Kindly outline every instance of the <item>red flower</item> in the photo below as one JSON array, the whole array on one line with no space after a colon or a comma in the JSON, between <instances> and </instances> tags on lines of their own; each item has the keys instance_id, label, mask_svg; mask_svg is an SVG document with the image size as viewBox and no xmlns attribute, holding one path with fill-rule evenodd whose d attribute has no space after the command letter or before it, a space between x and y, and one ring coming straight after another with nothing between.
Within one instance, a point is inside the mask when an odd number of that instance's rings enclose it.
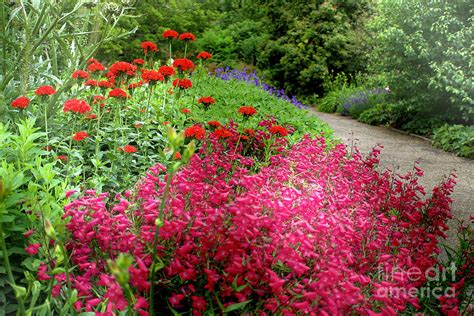
<instances>
[{"instance_id":1,"label":"red flower","mask_svg":"<svg viewBox=\"0 0 474 316\"><path fill-rule=\"evenodd\" d=\"M62 161L65 162L68 160L68 157L64 155L59 155L58 154L57 159Z\"/></svg>"},{"instance_id":2,"label":"red flower","mask_svg":"<svg viewBox=\"0 0 474 316\"><path fill-rule=\"evenodd\" d=\"M225 139L232 136L234 134L228 130L224 128L217 128L213 133L213 134L215 137Z\"/></svg>"},{"instance_id":3,"label":"red flower","mask_svg":"<svg viewBox=\"0 0 474 316\"><path fill-rule=\"evenodd\" d=\"M22 109L26 108L29 104L30 103L30 99L26 97L22 96L19 97L11 102L11 106L14 108L18 108Z\"/></svg>"},{"instance_id":4,"label":"red flower","mask_svg":"<svg viewBox=\"0 0 474 316\"><path fill-rule=\"evenodd\" d=\"M124 74L128 76L134 76L137 69L137 67L129 63L125 62L117 62L112 65L109 69L112 75L116 77L121 75Z\"/></svg>"},{"instance_id":5,"label":"red flower","mask_svg":"<svg viewBox=\"0 0 474 316\"><path fill-rule=\"evenodd\" d=\"M204 52L200 52L197 56L197 59L210 59L212 58L212 54L211 54L207 52L203 51Z\"/></svg>"},{"instance_id":6,"label":"red flower","mask_svg":"<svg viewBox=\"0 0 474 316\"><path fill-rule=\"evenodd\" d=\"M207 122L208 125L215 128L222 127L222 124L220 122L216 121L211 121Z\"/></svg>"},{"instance_id":7,"label":"red flower","mask_svg":"<svg viewBox=\"0 0 474 316\"><path fill-rule=\"evenodd\" d=\"M98 87L106 89L107 88L112 88L114 86L113 83L112 83L107 80L102 80L97 83L97 85Z\"/></svg>"},{"instance_id":8,"label":"red flower","mask_svg":"<svg viewBox=\"0 0 474 316\"><path fill-rule=\"evenodd\" d=\"M200 140L204 139L205 135L205 130L199 125L195 125L191 127L185 129L185 137L189 138L193 138L193 137L199 140Z\"/></svg>"},{"instance_id":9,"label":"red flower","mask_svg":"<svg viewBox=\"0 0 474 316\"><path fill-rule=\"evenodd\" d=\"M184 108L180 110L180 112L186 114L190 113L190 110L188 108Z\"/></svg>"},{"instance_id":10,"label":"red flower","mask_svg":"<svg viewBox=\"0 0 474 316\"><path fill-rule=\"evenodd\" d=\"M42 246L38 243L37 243L29 245L26 249L25 247L26 252L30 255L34 255L37 254L38 250L38 249Z\"/></svg>"},{"instance_id":11,"label":"red flower","mask_svg":"<svg viewBox=\"0 0 474 316\"><path fill-rule=\"evenodd\" d=\"M269 132L273 135L280 134L278 135L283 137L288 135L288 130L285 128L281 126L277 125L273 126L269 129Z\"/></svg>"},{"instance_id":12,"label":"red flower","mask_svg":"<svg viewBox=\"0 0 474 316\"><path fill-rule=\"evenodd\" d=\"M46 273L48 269L48 266L44 263L42 262L38 268L38 270L37 279L40 281L45 281L51 279L51 277Z\"/></svg>"},{"instance_id":13,"label":"red flower","mask_svg":"<svg viewBox=\"0 0 474 316\"><path fill-rule=\"evenodd\" d=\"M87 70L90 72L94 72L103 71L105 70L105 67L99 62L95 60L87 66Z\"/></svg>"},{"instance_id":14,"label":"red flower","mask_svg":"<svg viewBox=\"0 0 474 316\"><path fill-rule=\"evenodd\" d=\"M191 33L187 32L188 33L184 33L179 36L179 40L185 41L183 40L194 41L196 39L195 35Z\"/></svg>"},{"instance_id":15,"label":"red flower","mask_svg":"<svg viewBox=\"0 0 474 316\"><path fill-rule=\"evenodd\" d=\"M85 115L85 119L92 120L92 119L96 119L97 117L97 115L93 113L89 113Z\"/></svg>"},{"instance_id":16,"label":"red flower","mask_svg":"<svg viewBox=\"0 0 474 316\"><path fill-rule=\"evenodd\" d=\"M168 39L168 38L172 38L176 39L178 37L179 33L173 30L169 29L169 30L164 31L163 35L162 33L163 38Z\"/></svg>"},{"instance_id":17,"label":"red flower","mask_svg":"<svg viewBox=\"0 0 474 316\"><path fill-rule=\"evenodd\" d=\"M72 78L77 79L87 79L91 76L85 71L81 70L77 70L73 72L72 77Z\"/></svg>"},{"instance_id":18,"label":"red flower","mask_svg":"<svg viewBox=\"0 0 474 316\"><path fill-rule=\"evenodd\" d=\"M171 123L169 121L165 121L164 120L163 125L168 125Z\"/></svg>"},{"instance_id":19,"label":"red flower","mask_svg":"<svg viewBox=\"0 0 474 316\"><path fill-rule=\"evenodd\" d=\"M141 46L143 50L145 55L150 51L157 52L158 50L157 45L155 43L148 41L146 41L141 43Z\"/></svg>"},{"instance_id":20,"label":"red flower","mask_svg":"<svg viewBox=\"0 0 474 316\"><path fill-rule=\"evenodd\" d=\"M91 58L87 60L87 64L95 63L99 63L99 61L94 58L91 57Z\"/></svg>"},{"instance_id":21,"label":"red flower","mask_svg":"<svg viewBox=\"0 0 474 316\"><path fill-rule=\"evenodd\" d=\"M185 78L181 79L178 78L173 81L173 85L174 87L178 87L183 89L187 89L192 87L192 82L189 80Z\"/></svg>"},{"instance_id":22,"label":"red flower","mask_svg":"<svg viewBox=\"0 0 474 316\"><path fill-rule=\"evenodd\" d=\"M239 113L247 117L249 117L257 113L256 109L254 107L250 106L243 106L238 109L238 111Z\"/></svg>"},{"instance_id":23,"label":"red flower","mask_svg":"<svg viewBox=\"0 0 474 316\"><path fill-rule=\"evenodd\" d=\"M206 300L204 297L198 296L191 296L192 302L192 307L197 310L201 311L205 311L206 307Z\"/></svg>"},{"instance_id":24,"label":"red flower","mask_svg":"<svg viewBox=\"0 0 474 316\"><path fill-rule=\"evenodd\" d=\"M138 58L136 59L134 59L132 63L139 65L142 65L146 62L142 59Z\"/></svg>"},{"instance_id":25,"label":"red flower","mask_svg":"<svg viewBox=\"0 0 474 316\"><path fill-rule=\"evenodd\" d=\"M92 79L88 79L84 84L86 86L92 86L96 87L98 85L97 81Z\"/></svg>"},{"instance_id":26,"label":"red flower","mask_svg":"<svg viewBox=\"0 0 474 316\"><path fill-rule=\"evenodd\" d=\"M43 96L52 95L56 93L55 89L51 86L47 85L48 86L42 86L38 87L35 91L35 94L39 96Z\"/></svg>"},{"instance_id":27,"label":"red flower","mask_svg":"<svg viewBox=\"0 0 474 316\"><path fill-rule=\"evenodd\" d=\"M143 124L139 123L134 123L133 126L138 129L139 128L143 126Z\"/></svg>"},{"instance_id":28,"label":"red flower","mask_svg":"<svg viewBox=\"0 0 474 316\"><path fill-rule=\"evenodd\" d=\"M158 81L164 81L164 77L163 76L159 71L151 70L144 70L141 76L144 81L148 83L155 83Z\"/></svg>"},{"instance_id":29,"label":"red flower","mask_svg":"<svg viewBox=\"0 0 474 316\"><path fill-rule=\"evenodd\" d=\"M25 238L29 238L35 231L32 229L28 230L27 232L23 233L23 234Z\"/></svg>"},{"instance_id":30,"label":"red flower","mask_svg":"<svg viewBox=\"0 0 474 316\"><path fill-rule=\"evenodd\" d=\"M63 111L66 112L82 113L81 114L91 111L91 107L83 100L74 99L70 99L70 100L65 101Z\"/></svg>"},{"instance_id":31,"label":"red flower","mask_svg":"<svg viewBox=\"0 0 474 316\"><path fill-rule=\"evenodd\" d=\"M182 159L182 155L178 152L175 152L173 156L173 160L180 160Z\"/></svg>"},{"instance_id":32,"label":"red flower","mask_svg":"<svg viewBox=\"0 0 474 316\"><path fill-rule=\"evenodd\" d=\"M255 137L256 134L254 130L252 129L244 129L244 131L242 131L251 137Z\"/></svg>"},{"instance_id":33,"label":"red flower","mask_svg":"<svg viewBox=\"0 0 474 316\"><path fill-rule=\"evenodd\" d=\"M208 106L215 103L215 99L214 99L210 96L206 96L208 97L202 97L198 99L198 103L201 103Z\"/></svg>"},{"instance_id":34,"label":"red flower","mask_svg":"<svg viewBox=\"0 0 474 316\"><path fill-rule=\"evenodd\" d=\"M179 58L173 61L173 67L177 68L181 71L193 70L195 66L194 67L194 63L190 60L186 58Z\"/></svg>"},{"instance_id":35,"label":"red flower","mask_svg":"<svg viewBox=\"0 0 474 316\"><path fill-rule=\"evenodd\" d=\"M120 98L128 98L127 92L119 88L115 88L109 92L109 97Z\"/></svg>"},{"instance_id":36,"label":"red flower","mask_svg":"<svg viewBox=\"0 0 474 316\"><path fill-rule=\"evenodd\" d=\"M137 148L135 146L129 145L125 145L123 148L124 152L129 153L133 153L137 152Z\"/></svg>"},{"instance_id":37,"label":"red flower","mask_svg":"<svg viewBox=\"0 0 474 316\"><path fill-rule=\"evenodd\" d=\"M166 66L161 66L158 71L165 77L169 77L175 75L176 73L173 67L164 65Z\"/></svg>"},{"instance_id":38,"label":"red flower","mask_svg":"<svg viewBox=\"0 0 474 316\"><path fill-rule=\"evenodd\" d=\"M76 141L80 141L88 137L89 137L88 133L84 131L80 131L76 133L75 133L72 138L72 139Z\"/></svg>"}]
</instances>

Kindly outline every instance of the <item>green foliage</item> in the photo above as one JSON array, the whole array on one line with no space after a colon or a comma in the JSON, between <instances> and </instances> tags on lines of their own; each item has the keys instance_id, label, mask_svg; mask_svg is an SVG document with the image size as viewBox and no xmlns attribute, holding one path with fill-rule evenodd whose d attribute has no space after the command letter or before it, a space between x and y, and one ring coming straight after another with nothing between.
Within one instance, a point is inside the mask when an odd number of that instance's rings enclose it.
<instances>
[{"instance_id":1,"label":"green foliage","mask_svg":"<svg viewBox=\"0 0 474 316\"><path fill-rule=\"evenodd\" d=\"M164 0L148 0L144 1L140 0L135 2L131 14L120 21L117 26L117 32L125 32L133 29L136 31L129 36L102 45L98 55L103 59L112 61L119 60L130 61L143 55L140 43L144 41L160 42L167 43L162 36L163 30L172 29L180 33L189 32L193 33L199 37L213 22L220 18L221 14L218 9L220 3L210 0L199 1L187 0L174 1ZM175 41L172 44L173 51L182 50L181 42ZM160 57L164 60L168 60L167 49L160 49ZM192 46L191 54L195 52L195 46Z\"/></svg>"},{"instance_id":2,"label":"green foliage","mask_svg":"<svg viewBox=\"0 0 474 316\"><path fill-rule=\"evenodd\" d=\"M317 109L321 112L332 113L336 112L336 110L342 108L345 100L352 94L356 91L356 88L352 87L345 86L340 89L333 90L328 93L322 98L318 101L318 105Z\"/></svg>"},{"instance_id":3,"label":"green foliage","mask_svg":"<svg viewBox=\"0 0 474 316\"><path fill-rule=\"evenodd\" d=\"M22 234L29 229L41 230L42 225L38 219L47 218L53 222L59 220L62 209L62 202L65 186L57 171L55 162L51 162L49 153L42 149L45 134L34 127L35 122L31 119L19 122L15 129L0 123L0 232L2 241L7 249L7 253L0 251L0 258L5 264L5 269L0 270L0 291L6 295L0 297L1 304L0 313L19 308L9 285L16 285L17 291L27 286L27 282L24 278L24 268L35 272L38 263L31 260L27 255L24 249L27 245ZM27 297L18 297L20 305Z\"/></svg>"},{"instance_id":4,"label":"green foliage","mask_svg":"<svg viewBox=\"0 0 474 316\"><path fill-rule=\"evenodd\" d=\"M413 119L424 118L436 118L450 123L463 122L471 125L474 119L473 80L474 75L472 66L472 38L474 27L472 18L474 8L469 0L451 1L396 1L380 0L378 4L379 11L377 17L371 21L370 26L373 33L373 50L370 55L370 67L373 73L384 73L387 77L388 83L394 95L395 116L393 121L395 126L399 127Z\"/></svg>"},{"instance_id":5,"label":"green foliage","mask_svg":"<svg viewBox=\"0 0 474 316\"><path fill-rule=\"evenodd\" d=\"M433 144L438 147L444 150L456 153L458 156L470 158L474 158L474 126L450 125L447 124L433 131Z\"/></svg>"},{"instance_id":6,"label":"green foliage","mask_svg":"<svg viewBox=\"0 0 474 316\"><path fill-rule=\"evenodd\" d=\"M0 6L0 68L0 103L9 103L18 96L26 94L41 85L52 85L57 87L58 93L52 98L47 108L48 116L54 113L56 102L60 97L61 93L67 91L71 85L70 74L92 56L100 45L117 37L120 33L114 31L115 24L129 8L112 2L95 4L89 2L68 0L64 1L51 0L39 1L27 0L29 1L1 1ZM0 117L4 117L4 106L0 110ZM103 26L100 33L98 26Z\"/></svg>"},{"instance_id":7,"label":"green foliage","mask_svg":"<svg viewBox=\"0 0 474 316\"><path fill-rule=\"evenodd\" d=\"M364 123L372 125L379 125L386 124L389 120L386 113L386 108L385 104L381 103L374 106L362 112L358 118L358 120Z\"/></svg>"},{"instance_id":8,"label":"green foliage","mask_svg":"<svg viewBox=\"0 0 474 316\"><path fill-rule=\"evenodd\" d=\"M370 14L370 9L366 1L335 1L313 1L307 2L281 1L273 1L268 4L266 17L269 27L270 39L266 44L257 61L258 67L264 70L264 74L272 81L281 85L287 93L299 95L323 94L323 79L329 74L343 72L354 74L365 67L363 60L364 45L360 40L361 27L366 14Z\"/></svg>"}]
</instances>

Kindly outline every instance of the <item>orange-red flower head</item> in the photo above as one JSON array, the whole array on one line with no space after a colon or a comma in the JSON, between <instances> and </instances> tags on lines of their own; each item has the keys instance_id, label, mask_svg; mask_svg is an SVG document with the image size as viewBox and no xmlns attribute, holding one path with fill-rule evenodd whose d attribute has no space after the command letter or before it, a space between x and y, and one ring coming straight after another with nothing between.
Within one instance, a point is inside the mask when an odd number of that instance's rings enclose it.
<instances>
[{"instance_id":1,"label":"orange-red flower head","mask_svg":"<svg viewBox=\"0 0 474 316\"><path fill-rule=\"evenodd\" d=\"M173 30L169 29L169 30L164 31L162 35L165 39L171 38L176 39L178 37L179 33Z\"/></svg>"},{"instance_id":2,"label":"orange-red flower head","mask_svg":"<svg viewBox=\"0 0 474 316\"><path fill-rule=\"evenodd\" d=\"M209 53L205 51L202 52L201 52L197 55L197 59L205 59L207 60L212 58L212 54Z\"/></svg>"},{"instance_id":3,"label":"orange-red flower head","mask_svg":"<svg viewBox=\"0 0 474 316\"><path fill-rule=\"evenodd\" d=\"M41 86L39 87L35 90L35 94L39 96L47 96L52 95L56 93L56 91L52 86L46 85L47 86Z\"/></svg>"},{"instance_id":4,"label":"orange-red flower head","mask_svg":"<svg viewBox=\"0 0 474 316\"><path fill-rule=\"evenodd\" d=\"M27 107L28 107L29 103L30 103L30 99L26 97L22 96L19 97L11 102L11 106L14 108L18 108L23 109Z\"/></svg>"}]
</instances>

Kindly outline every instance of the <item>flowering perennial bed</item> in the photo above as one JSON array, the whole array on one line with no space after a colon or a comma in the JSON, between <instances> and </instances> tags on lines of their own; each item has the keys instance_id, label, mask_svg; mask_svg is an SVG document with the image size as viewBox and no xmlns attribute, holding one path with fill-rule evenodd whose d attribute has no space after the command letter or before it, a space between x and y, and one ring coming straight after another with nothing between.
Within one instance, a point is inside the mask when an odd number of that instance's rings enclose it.
<instances>
[{"instance_id":1,"label":"flowering perennial bed","mask_svg":"<svg viewBox=\"0 0 474 316\"><path fill-rule=\"evenodd\" d=\"M78 268L71 277L71 282L83 299L76 303L77 310L92 310L98 304L107 305L107 311L124 310L131 298L139 314L146 314L149 270L153 260L152 248L155 231L159 226L157 252L160 264L156 275L159 312L192 311L195 316L211 310L217 313L238 309L263 314L303 314L342 315L353 313L395 315L409 306L418 307L418 298L408 295L386 295L389 288L406 289L422 286L427 280L423 276L415 282L408 278L408 271L414 268L424 271L437 263L437 237L444 236L445 222L450 216L450 196L455 182L453 176L434 189L431 197L424 200L425 191L416 181L422 172L415 166L413 174L397 175L387 171L379 172L374 168L378 163L378 148L365 159L357 152L349 157L343 145L328 149L323 139L306 137L289 149L271 157L271 163L256 173L248 172L254 161L243 155L233 139L223 140L211 134L198 154L192 157L190 163L173 177L166 202L164 223L155 223L166 184L165 168L161 165L153 167L132 192L117 196L112 204L106 193L97 195L93 190L67 205L65 216L70 218L67 228L72 237L66 246ZM134 260L128 269L129 279L124 282L107 270L106 259L115 259L122 253L129 254ZM64 280L62 276L57 283L57 295Z\"/></svg>"}]
</instances>

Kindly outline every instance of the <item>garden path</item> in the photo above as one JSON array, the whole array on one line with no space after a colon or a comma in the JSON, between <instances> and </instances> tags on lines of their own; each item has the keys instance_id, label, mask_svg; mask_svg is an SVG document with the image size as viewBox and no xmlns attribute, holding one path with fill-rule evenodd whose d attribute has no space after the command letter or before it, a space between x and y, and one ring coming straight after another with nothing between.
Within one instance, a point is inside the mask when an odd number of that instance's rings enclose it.
<instances>
[{"instance_id":1,"label":"garden path","mask_svg":"<svg viewBox=\"0 0 474 316\"><path fill-rule=\"evenodd\" d=\"M461 219L468 223L470 215L474 215L474 160L459 157L432 146L429 141L381 126L371 126L357 121L349 117L332 114L322 113L311 110L309 111L329 124L335 130L335 136L339 137L349 147L352 143L359 148L362 154L367 154L376 144L382 144L384 147L381 153L381 166L405 172L412 170L414 161L419 161L419 165L425 174L419 182L425 186L427 193L431 192L432 188L454 169L458 178L453 195L453 212L454 218ZM457 242L455 231L457 225L454 219L449 222L448 243L454 246Z\"/></svg>"}]
</instances>

